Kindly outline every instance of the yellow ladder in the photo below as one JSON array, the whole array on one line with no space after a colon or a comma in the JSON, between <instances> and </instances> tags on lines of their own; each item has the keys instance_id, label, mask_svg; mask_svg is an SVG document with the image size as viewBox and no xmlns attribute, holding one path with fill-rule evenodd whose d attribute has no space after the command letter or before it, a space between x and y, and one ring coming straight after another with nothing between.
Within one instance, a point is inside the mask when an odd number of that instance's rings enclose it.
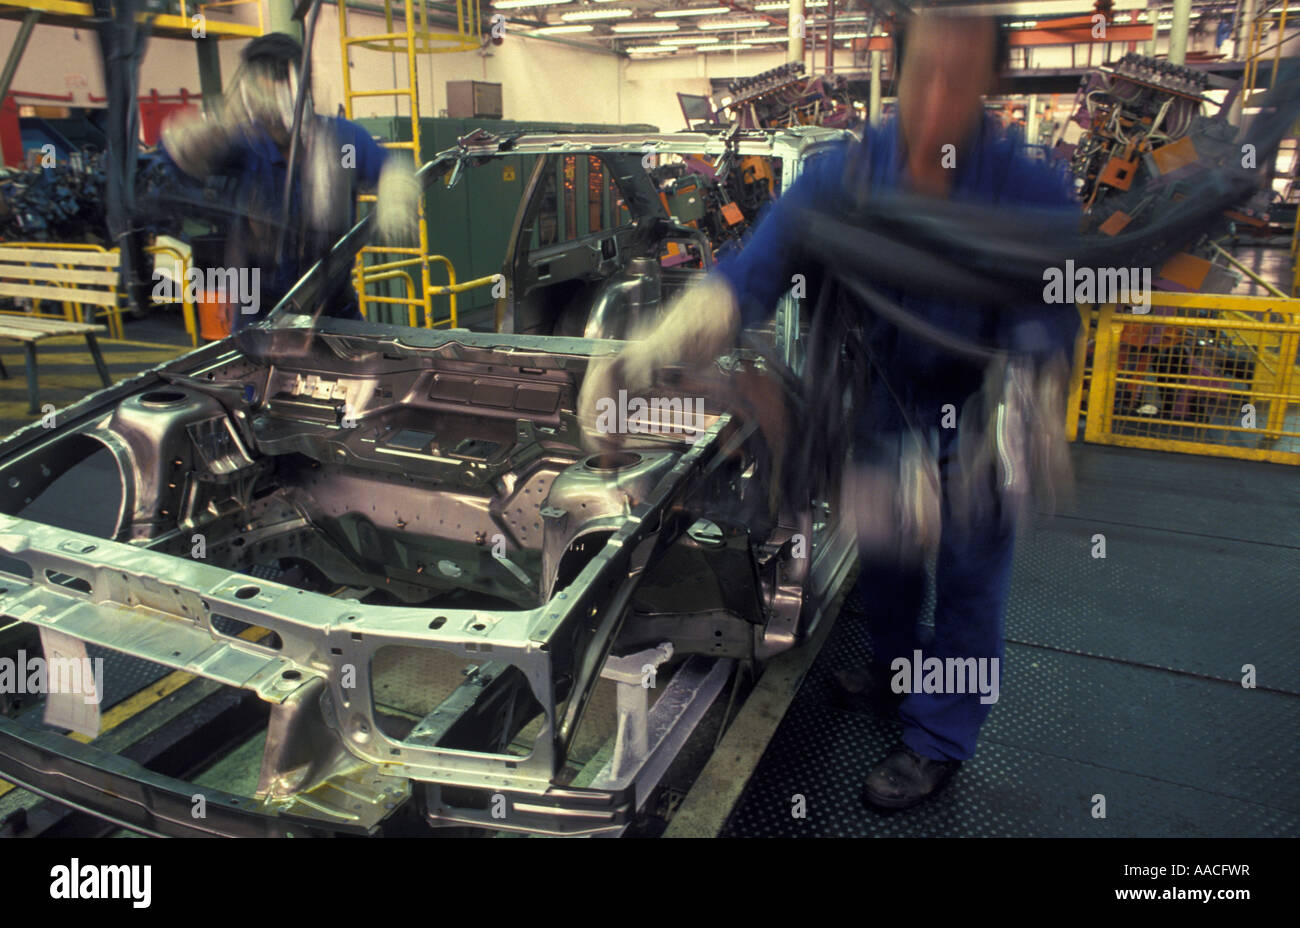
<instances>
[{"instance_id":1,"label":"yellow ladder","mask_svg":"<svg viewBox=\"0 0 1300 928\"><path fill-rule=\"evenodd\" d=\"M408 100L411 125L411 141L381 143L387 148L411 150L416 168L423 164L420 142L420 116L417 55L478 49L480 42L479 33L480 15L477 0L456 0L457 32L431 31L427 0L383 0L385 31L365 34L350 34L349 13L346 0L338 0L345 116L354 119L354 102L358 99L392 97L395 105L403 96ZM457 326L455 292L431 283L430 262L439 260L448 269L449 285L456 285L454 272L448 259L428 253L429 238L423 195L418 200L418 246L373 245L363 248L357 259L355 283L361 313L369 319L368 303L408 305L408 323L414 327L422 320L425 327ZM355 47L406 57L407 85L403 87L354 90L350 65L350 52ZM406 297L367 295L366 284L404 277ZM452 292L449 316L434 320L432 298L443 292ZM365 265L365 254L402 257ZM373 195L360 195L359 202L373 204L377 198ZM402 24L395 25L394 5L401 9ZM418 272L420 283L417 289L412 272Z\"/></svg>"}]
</instances>

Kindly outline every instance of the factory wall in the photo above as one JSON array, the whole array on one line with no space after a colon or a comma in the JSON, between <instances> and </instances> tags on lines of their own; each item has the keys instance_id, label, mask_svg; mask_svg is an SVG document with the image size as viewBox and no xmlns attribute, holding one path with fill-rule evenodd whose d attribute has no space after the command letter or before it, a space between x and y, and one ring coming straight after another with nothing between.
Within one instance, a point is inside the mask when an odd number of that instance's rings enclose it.
<instances>
[{"instance_id":1,"label":"factory wall","mask_svg":"<svg viewBox=\"0 0 1300 928\"><path fill-rule=\"evenodd\" d=\"M97 37L92 30L38 25L33 32L12 83L13 90L72 98L53 101L19 98L22 103L77 107L98 107L104 105L105 87ZM139 83L141 93L146 94L154 88L162 95L176 94L183 88L196 95L200 90L197 54L191 41L156 38L150 40L141 64ZM238 66L240 41L228 40L219 44L223 73L228 79ZM0 48L8 50L13 44L20 24L4 20L0 25Z\"/></svg>"},{"instance_id":2,"label":"factory wall","mask_svg":"<svg viewBox=\"0 0 1300 928\"><path fill-rule=\"evenodd\" d=\"M711 79L749 76L779 66L787 60L784 49L767 52L728 53L681 55L663 59L625 60L621 64L621 122L645 122L659 126L664 132L686 128L676 93L708 95L712 93Z\"/></svg>"},{"instance_id":3,"label":"factory wall","mask_svg":"<svg viewBox=\"0 0 1300 928\"><path fill-rule=\"evenodd\" d=\"M419 59L421 111L424 116L441 116L446 107L446 82L460 80L478 80L503 84L503 118L510 120L549 120L573 122L605 123L618 122L618 57L601 51L587 51L572 45L509 34L498 47L490 45L485 49L424 56ZM337 7L323 7L320 13L314 58L318 109L333 113L343 98ZM377 51L354 49L351 54L353 88L357 89L405 86L408 80L403 70L394 75L394 65L404 70L406 61ZM395 104L391 98L358 101L353 113L358 116L407 115L405 99ZM350 12L349 26L353 35L384 30L383 18Z\"/></svg>"}]
</instances>

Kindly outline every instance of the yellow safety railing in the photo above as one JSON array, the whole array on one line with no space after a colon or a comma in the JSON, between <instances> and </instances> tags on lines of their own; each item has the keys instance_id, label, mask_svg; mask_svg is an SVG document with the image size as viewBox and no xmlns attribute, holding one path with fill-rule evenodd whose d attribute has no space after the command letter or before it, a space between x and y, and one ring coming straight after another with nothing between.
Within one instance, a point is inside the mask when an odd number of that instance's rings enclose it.
<instances>
[{"instance_id":1,"label":"yellow safety railing","mask_svg":"<svg viewBox=\"0 0 1300 928\"><path fill-rule=\"evenodd\" d=\"M1287 24L1288 4L1283 2L1280 10L1258 15L1252 20L1248 39L1242 89L1243 105L1249 105L1249 96L1256 88L1259 62L1272 52L1273 62L1270 78L1270 88L1276 83L1281 57L1283 41ZM1263 47L1264 38L1275 25L1277 29L1278 41L1271 46Z\"/></svg>"},{"instance_id":2,"label":"yellow safety railing","mask_svg":"<svg viewBox=\"0 0 1300 928\"><path fill-rule=\"evenodd\" d=\"M1209 294L1152 293L1150 313L1134 314L1106 305L1085 314L1085 336L1079 344L1068 410L1067 435L1074 438L1080 417L1084 420L1084 440L1112 445L1300 464L1300 302L1280 297Z\"/></svg>"},{"instance_id":3,"label":"yellow safety railing","mask_svg":"<svg viewBox=\"0 0 1300 928\"><path fill-rule=\"evenodd\" d=\"M480 18L478 0L455 0L458 29L454 32L430 29L428 0L383 0L383 32L353 34L347 0L339 0L338 7L345 116L355 119L354 104L358 99L393 98L395 109L399 100L406 98L411 126L409 141L384 141L385 148L411 151L414 165L422 165L418 55L478 49ZM360 311L369 319L368 303L397 303L409 306L409 319L422 318L427 327L438 325L458 326L453 294L450 317L434 320L432 299L437 294L430 275L429 262L438 259L451 268L446 258L429 254L429 237L424 200L421 196L418 203L418 244L414 246L374 245L363 248L357 259L356 283ZM405 57L406 86L363 89L353 88L350 54L355 47ZM367 283L396 278L381 276L400 267L419 267L419 287L416 293L414 277L406 298L383 297L365 292ZM409 260L365 265L366 255L409 255ZM363 194L358 201L373 204L376 197ZM401 24L396 22L395 7L401 11ZM360 17L371 18L365 11L355 11Z\"/></svg>"},{"instance_id":4,"label":"yellow safety railing","mask_svg":"<svg viewBox=\"0 0 1300 928\"><path fill-rule=\"evenodd\" d=\"M62 288L72 291L67 300L61 300L63 316L66 321L85 322L78 307L91 305L91 321L100 316L104 318L110 339L124 339L120 296L116 282L94 281L96 285L105 287L104 293L114 296L113 306L88 304L75 298L78 281L56 279L49 274L40 273L42 269L55 269L69 277L77 273L78 264L53 260L48 254L35 256L27 263L33 268L33 276L26 279L34 286ZM38 242L0 241L0 248L51 251L81 251L114 256L120 262L120 250L87 243ZM41 312L40 307L45 300L39 296L32 296L32 314L52 316ZM115 260L111 266L113 274L117 274L118 264Z\"/></svg>"},{"instance_id":5,"label":"yellow safety railing","mask_svg":"<svg viewBox=\"0 0 1300 928\"><path fill-rule=\"evenodd\" d=\"M179 300L173 299L158 301L169 303L180 303L187 334L191 337L192 347L197 347L199 340L199 328L195 312L195 307L188 297L189 289L187 285L190 256L173 247L164 245L146 246L145 251L151 254L167 254L173 256L176 260L179 274L178 287L181 295Z\"/></svg>"},{"instance_id":6,"label":"yellow safety railing","mask_svg":"<svg viewBox=\"0 0 1300 928\"><path fill-rule=\"evenodd\" d=\"M457 294L496 283L501 275L492 275L458 283L452 262L443 255L431 255L424 258L411 258L358 267L355 272L358 295L364 294L365 302L408 306L408 324L413 327L423 326L429 329L443 324L456 328L458 316ZM425 290L431 301L423 301L414 295L415 281L404 268L411 268L423 263L425 270L424 276L428 279L427 266L429 262L439 262L445 267L448 278L447 285L427 285ZM405 280L406 298L376 295L365 293L365 285L393 279ZM449 296L449 317L435 322L430 304L433 296ZM416 315L422 305L425 314L422 320Z\"/></svg>"}]
</instances>

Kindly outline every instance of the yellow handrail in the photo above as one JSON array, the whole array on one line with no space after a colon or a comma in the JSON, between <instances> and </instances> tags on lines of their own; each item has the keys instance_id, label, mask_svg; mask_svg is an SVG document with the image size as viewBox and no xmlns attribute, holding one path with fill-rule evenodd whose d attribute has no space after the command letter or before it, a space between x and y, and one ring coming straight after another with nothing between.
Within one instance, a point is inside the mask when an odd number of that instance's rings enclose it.
<instances>
[{"instance_id":1,"label":"yellow handrail","mask_svg":"<svg viewBox=\"0 0 1300 928\"><path fill-rule=\"evenodd\" d=\"M402 270L393 270L373 275L366 272L362 277L360 289L364 289L364 284L391 279L403 279L406 285L406 299L378 296L368 296L368 302L408 305L408 325L413 328L417 326L416 307L421 302L413 296L414 282L410 274Z\"/></svg>"}]
</instances>

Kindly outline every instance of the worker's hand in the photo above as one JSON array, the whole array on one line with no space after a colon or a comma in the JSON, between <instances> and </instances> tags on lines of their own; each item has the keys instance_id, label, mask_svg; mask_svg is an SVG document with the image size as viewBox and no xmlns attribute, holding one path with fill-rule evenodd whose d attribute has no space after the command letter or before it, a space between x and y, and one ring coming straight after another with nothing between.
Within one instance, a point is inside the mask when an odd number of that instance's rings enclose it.
<instances>
[{"instance_id":1,"label":"worker's hand","mask_svg":"<svg viewBox=\"0 0 1300 928\"><path fill-rule=\"evenodd\" d=\"M1032 439L1029 455L1029 465L1034 476L1034 495L1038 508L1048 512L1070 495L1073 485L1073 472L1065 429L1071 377L1071 362L1064 353L1058 353L1038 367L1030 384L1033 410L1030 425Z\"/></svg>"},{"instance_id":2,"label":"worker's hand","mask_svg":"<svg viewBox=\"0 0 1300 928\"><path fill-rule=\"evenodd\" d=\"M221 114L211 118L196 114L182 113L168 121L161 133L162 146L178 167L189 176L199 179L206 179L220 167L239 138L239 130L228 121L223 107Z\"/></svg>"},{"instance_id":3,"label":"worker's hand","mask_svg":"<svg viewBox=\"0 0 1300 928\"><path fill-rule=\"evenodd\" d=\"M907 432L890 439L882 439L882 452L870 460L856 463L846 470L839 489L839 509L845 522L854 529L859 549L866 556L895 558L906 563L922 563L937 550L941 534L941 481L938 463L933 453L913 433Z\"/></svg>"},{"instance_id":4,"label":"worker's hand","mask_svg":"<svg viewBox=\"0 0 1300 928\"><path fill-rule=\"evenodd\" d=\"M618 415L610 416L609 411L617 408L620 390L625 390L627 398L642 397L652 388L660 371L670 365L679 365L691 370L701 369L734 344L740 327L739 306L730 286L722 280L711 276L682 294L645 336L628 344L615 357L594 357L589 363L577 403L577 415L589 440L599 448L621 445L624 437L617 433Z\"/></svg>"},{"instance_id":5,"label":"worker's hand","mask_svg":"<svg viewBox=\"0 0 1300 928\"><path fill-rule=\"evenodd\" d=\"M386 161L380 176L377 193L378 199L375 218L377 240L385 244L401 246L410 246L418 244L419 232L419 204L423 191L410 163L395 157L391 157Z\"/></svg>"},{"instance_id":6,"label":"worker's hand","mask_svg":"<svg viewBox=\"0 0 1300 928\"><path fill-rule=\"evenodd\" d=\"M979 521L997 514L1014 524L1031 511L1049 512L1071 491L1072 472L1065 432L1065 413L1069 387L1070 365L1064 354L1060 354L1048 360L1035 362L1017 358L990 368L984 388L968 402L962 412L958 438L958 464L951 472L948 488L954 517L963 521Z\"/></svg>"}]
</instances>

